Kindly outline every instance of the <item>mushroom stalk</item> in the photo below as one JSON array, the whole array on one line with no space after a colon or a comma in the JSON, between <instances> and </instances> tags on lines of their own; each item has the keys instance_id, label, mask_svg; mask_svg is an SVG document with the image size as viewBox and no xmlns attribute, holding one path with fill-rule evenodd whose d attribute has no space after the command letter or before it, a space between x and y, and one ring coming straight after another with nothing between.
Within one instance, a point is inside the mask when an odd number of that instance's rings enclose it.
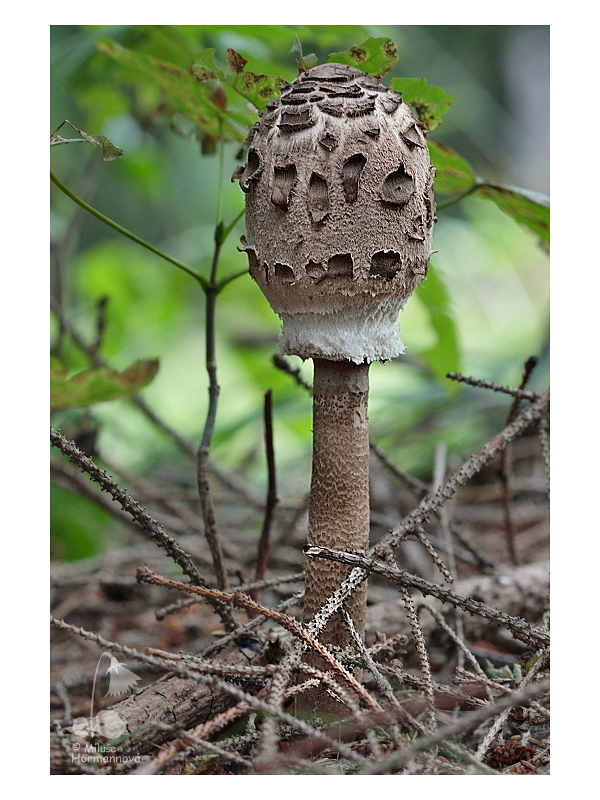
<instances>
[{"instance_id":1,"label":"mushroom stalk","mask_svg":"<svg viewBox=\"0 0 600 800\"><path fill-rule=\"evenodd\" d=\"M308 543L337 549L366 551L369 539L369 442L367 408L369 384L368 380L369 364L315 358L313 390L313 457L309 509ZM309 559L306 566L304 618L307 623L339 586L349 572L348 568L318 559ZM366 581L348 600L346 607L359 634L363 632L366 601ZM347 643L348 634L340 616L336 614L329 622L321 637L322 641L342 645Z\"/></svg>"},{"instance_id":2,"label":"mushroom stalk","mask_svg":"<svg viewBox=\"0 0 600 800\"><path fill-rule=\"evenodd\" d=\"M313 470L309 506L309 544L364 551L368 544L369 522L367 397L369 363L392 359L404 352L397 325L398 313L427 272L435 212L433 174L423 127L397 92L389 90L376 78L347 65L327 63L309 69L282 89L281 97L269 101L248 136L248 161L234 173L246 195L246 236L242 239L252 276L281 320L280 353L314 360ZM310 620L347 575L346 568L312 559L307 565L304 617ZM359 632L363 631L367 587L361 586L345 606ZM349 641L339 613L331 619L321 638L330 644L343 646Z\"/></svg>"}]
</instances>

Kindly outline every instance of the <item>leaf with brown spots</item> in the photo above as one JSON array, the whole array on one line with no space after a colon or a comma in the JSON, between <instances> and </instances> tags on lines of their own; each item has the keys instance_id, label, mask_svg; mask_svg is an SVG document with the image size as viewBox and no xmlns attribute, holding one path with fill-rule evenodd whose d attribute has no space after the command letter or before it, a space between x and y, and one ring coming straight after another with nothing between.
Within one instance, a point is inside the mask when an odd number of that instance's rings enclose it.
<instances>
[{"instance_id":1,"label":"leaf with brown spots","mask_svg":"<svg viewBox=\"0 0 600 800\"><path fill-rule=\"evenodd\" d=\"M429 85L425 79L419 78L394 78L391 82L392 90L403 93L403 101L412 107L418 118L426 127L430 131L436 128L441 124L443 115L450 108L453 98L442 89L433 85Z\"/></svg>"},{"instance_id":2,"label":"leaf with brown spots","mask_svg":"<svg viewBox=\"0 0 600 800\"><path fill-rule=\"evenodd\" d=\"M126 69L123 79L137 87L151 84L154 91L159 90L165 99L165 103L161 105L161 113L170 118L177 112L193 122L200 130L203 136L218 137L223 136L226 140L243 141L243 135L213 101L211 97L214 87L205 86L205 82L218 77L216 72L219 68L214 63L214 50L203 51L205 57L203 61L194 61L188 71L144 53L126 48L111 40L99 40L95 43L98 50Z\"/></svg>"},{"instance_id":3,"label":"leaf with brown spots","mask_svg":"<svg viewBox=\"0 0 600 800\"><path fill-rule=\"evenodd\" d=\"M241 73L248 62L241 55L231 48L227 48L226 53L227 63L228 67L232 72L237 73Z\"/></svg>"},{"instance_id":4,"label":"leaf with brown spots","mask_svg":"<svg viewBox=\"0 0 600 800\"><path fill-rule=\"evenodd\" d=\"M202 81L213 79L217 79L228 85L259 109L265 108L268 100L278 96L282 87L286 84L285 80L277 76L271 76L259 74L244 70L244 66L247 62L238 54L231 49L227 49L227 62L231 73L226 72L218 67L215 61L215 50L210 47L195 54L190 70L197 80Z\"/></svg>"},{"instance_id":5,"label":"leaf with brown spots","mask_svg":"<svg viewBox=\"0 0 600 800\"><path fill-rule=\"evenodd\" d=\"M470 164L453 150L446 145L430 138L427 143L429 148L431 160L436 169L435 182L436 191L447 194L451 194L468 191L476 182L476 177Z\"/></svg>"},{"instance_id":6,"label":"leaf with brown spots","mask_svg":"<svg viewBox=\"0 0 600 800\"><path fill-rule=\"evenodd\" d=\"M370 38L361 44L354 46L343 52L330 54L326 59L326 63L334 63L345 64L357 68L370 75L381 77L387 73L398 61L398 54L397 47L392 40L382 36L382 38Z\"/></svg>"}]
</instances>

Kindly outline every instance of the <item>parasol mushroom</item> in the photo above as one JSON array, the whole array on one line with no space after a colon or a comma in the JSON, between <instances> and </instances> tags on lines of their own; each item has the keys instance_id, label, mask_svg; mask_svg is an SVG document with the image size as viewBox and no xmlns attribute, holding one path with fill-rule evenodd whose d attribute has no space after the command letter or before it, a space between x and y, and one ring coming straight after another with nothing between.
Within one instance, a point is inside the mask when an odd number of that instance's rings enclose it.
<instances>
[{"instance_id":1,"label":"parasol mushroom","mask_svg":"<svg viewBox=\"0 0 600 800\"><path fill-rule=\"evenodd\" d=\"M426 276L434 217L433 172L422 126L398 93L386 88L379 79L347 65L326 63L305 71L283 89L279 98L270 101L249 134L247 163L233 174L246 194L246 235L242 240L252 276L282 321L280 352L314 361L313 416L313 457L309 509L308 544L358 551L367 550L369 537L369 445L367 412L369 363L390 360L403 352L396 318L416 286ZM347 566L317 559L307 562L304 619L310 620L349 572ZM367 590L364 583L345 604L358 632L363 630ZM327 643L343 646L349 639L340 615L333 616L320 638Z\"/></svg>"}]
</instances>

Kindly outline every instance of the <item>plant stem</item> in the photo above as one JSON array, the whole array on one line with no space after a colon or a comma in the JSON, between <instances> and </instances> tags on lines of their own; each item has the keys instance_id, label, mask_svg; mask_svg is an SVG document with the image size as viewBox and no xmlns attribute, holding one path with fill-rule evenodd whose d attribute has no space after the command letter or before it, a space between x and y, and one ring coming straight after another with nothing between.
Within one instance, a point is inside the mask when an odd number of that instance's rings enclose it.
<instances>
[{"instance_id":1,"label":"plant stem","mask_svg":"<svg viewBox=\"0 0 600 800\"><path fill-rule=\"evenodd\" d=\"M436 203L436 208L438 211L446 208L459 202L474 192L481 185L481 182L475 182L465 191L454 196L445 201L440 203Z\"/></svg>"},{"instance_id":2,"label":"plant stem","mask_svg":"<svg viewBox=\"0 0 600 800\"><path fill-rule=\"evenodd\" d=\"M501 465L499 472L499 476L502 489L502 499L507 547L511 561L513 565L519 565L519 556L516 545L516 526L514 521L511 507L512 491L511 481L512 473L512 445L509 444L502 454ZM531 374L537 363L537 357L530 357L525 364L522 378L519 389L524 390ZM515 397L508 414L506 425L510 424L514 419L519 411L520 397Z\"/></svg>"},{"instance_id":3,"label":"plant stem","mask_svg":"<svg viewBox=\"0 0 600 800\"><path fill-rule=\"evenodd\" d=\"M268 485L264 519L259 542L255 575L255 580L260 582L264 579L270 551L270 534L275 508L278 502L275 459L273 435L272 402L272 390L270 389L265 393L264 404L265 446L267 463ZM260 590L256 589L249 592L252 599L258 602L260 598Z\"/></svg>"},{"instance_id":4,"label":"plant stem","mask_svg":"<svg viewBox=\"0 0 600 800\"><path fill-rule=\"evenodd\" d=\"M188 274L201 284L206 291L206 279L197 273L186 264L164 252L135 234L131 232L90 205L69 190L51 171L50 176L51 181L67 196L74 202L89 213L115 230L159 256Z\"/></svg>"},{"instance_id":5,"label":"plant stem","mask_svg":"<svg viewBox=\"0 0 600 800\"><path fill-rule=\"evenodd\" d=\"M203 433L197 452L196 460L197 472L197 482L204 524L205 535L210 549L218 585L221 590L226 591L228 587L228 581L223 554L217 528L208 474L209 454L215 424L220 388L218 384L215 342L215 322L216 300L219 290L217 279L218 264L222 242L221 227L218 223L215 233L215 244L209 281L205 289L205 357L209 383L209 404ZM232 615L226 629L231 630L236 626Z\"/></svg>"},{"instance_id":6,"label":"plant stem","mask_svg":"<svg viewBox=\"0 0 600 800\"><path fill-rule=\"evenodd\" d=\"M550 401L549 389L535 403L521 411L516 420L494 437L479 451L475 453L433 493L424 497L416 508L407 515L399 526L386 534L368 553L368 569L358 566L362 557L349 553L343 555L344 563L357 564L342 585L332 594L322 612L318 613L308 626L313 634L318 635L342 604L346 605L350 596L358 589L367 576L373 560L384 559L388 549L396 546L404 534L427 521L458 489L501 452L512 441L522 434L526 429L547 417ZM423 594L434 593L430 586ZM294 651L294 657L299 658L301 654ZM307 555L312 555L307 547Z\"/></svg>"}]
</instances>

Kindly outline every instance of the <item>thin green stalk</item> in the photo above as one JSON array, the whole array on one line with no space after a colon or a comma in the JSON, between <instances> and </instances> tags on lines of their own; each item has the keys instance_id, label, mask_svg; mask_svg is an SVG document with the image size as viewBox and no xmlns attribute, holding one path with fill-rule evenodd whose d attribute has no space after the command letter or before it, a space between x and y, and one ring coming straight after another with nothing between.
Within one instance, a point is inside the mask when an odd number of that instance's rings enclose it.
<instances>
[{"instance_id":1,"label":"thin green stalk","mask_svg":"<svg viewBox=\"0 0 600 800\"><path fill-rule=\"evenodd\" d=\"M88 140L81 138L76 138L72 139L62 139L50 142L50 147L54 146L67 144L74 143L89 143Z\"/></svg>"},{"instance_id":2,"label":"thin green stalk","mask_svg":"<svg viewBox=\"0 0 600 800\"><path fill-rule=\"evenodd\" d=\"M239 220L241 219L245 212L245 208L243 207L230 224L229 226L222 228L222 235L221 242L225 241Z\"/></svg>"},{"instance_id":3,"label":"thin green stalk","mask_svg":"<svg viewBox=\"0 0 600 800\"><path fill-rule=\"evenodd\" d=\"M214 430L220 388L218 384L215 345L215 325L216 299L221 290L230 282L248 271L244 270L225 277L221 282L217 281L218 267L222 245L243 214L243 209L229 225L225 226L221 220L221 203L224 160L223 151L223 143L221 139L218 181L219 185L218 197L217 220L214 237L215 243L209 280L197 273L184 263L162 251L100 212L73 193L51 172L50 176L53 183L76 204L109 226L182 270L199 282L205 292L206 366L209 378L209 405L202 438L197 451L197 479L206 536L212 556L219 588L223 590L227 590L228 582L223 554L219 539L212 501L208 476L208 464L210 447ZM236 625L230 610L224 620L226 627L231 630Z\"/></svg>"},{"instance_id":4,"label":"thin green stalk","mask_svg":"<svg viewBox=\"0 0 600 800\"><path fill-rule=\"evenodd\" d=\"M222 222L218 221L215 230L214 238L215 242L209 280L205 289L205 352L206 368L209 380L209 404L203 433L197 452L197 482L203 517L205 534L211 553L219 589L226 591L228 587L228 579L216 522L208 474L209 455L212 438L214 431L220 388L218 383L215 340L216 299L220 290L217 279L220 254L224 239ZM232 616L228 627L231 631L235 626L235 621Z\"/></svg>"},{"instance_id":5,"label":"thin green stalk","mask_svg":"<svg viewBox=\"0 0 600 800\"><path fill-rule=\"evenodd\" d=\"M222 225L222 195L224 167L224 148L223 125L222 119L219 119L219 139L218 162L217 187L217 203L216 230Z\"/></svg>"},{"instance_id":6,"label":"thin green stalk","mask_svg":"<svg viewBox=\"0 0 600 800\"><path fill-rule=\"evenodd\" d=\"M436 203L436 208L438 211L446 208L459 202L474 192L478 188L483 184L480 182L475 182L468 189L461 193L441 203Z\"/></svg>"},{"instance_id":7,"label":"thin green stalk","mask_svg":"<svg viewBox=\"0 0 600 800\"><path fill-rule=\"evenodd\" d=\"M226 286L231 282L236 279L248 273L248 269L244 269L230 275L220 280L216 288L218 294Z\"/></svg>"},{"instance_id":8,"label":"thin green stalk","mask_svg":"<svg viewBox=\"0 0 600 800\"><path fill-rule=\"evenodd\" d=\"M205 278L197 273L186 264L164 252L135 234L131 232L90 205L69 190L51 171L50 176L51 181L67 196L74 202L89 213L115 230L149 250L185 272L199 282L204 290L207 291L207 282Z\"/></svg>"}]
</instances>

